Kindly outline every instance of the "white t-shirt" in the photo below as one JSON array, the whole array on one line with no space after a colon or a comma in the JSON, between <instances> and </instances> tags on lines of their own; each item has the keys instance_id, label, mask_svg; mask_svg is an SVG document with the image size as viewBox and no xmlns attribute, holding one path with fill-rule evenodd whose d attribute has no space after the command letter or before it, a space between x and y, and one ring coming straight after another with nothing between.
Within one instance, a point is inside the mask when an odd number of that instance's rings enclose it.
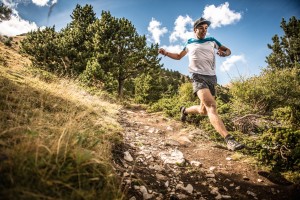
<instances>
[{"instance_id":1,"label":"white t-shirt","mask_svg":"<svg viewBox=\"0 0 300 200\"><path fill-rule=\"evenodd\" d=\"M221 43L214 38L212 37L207 37L209 38L201 39L189 39L184 48L184 50L188 52L189 58L189 66L188 68L190 73L195 73L205 75L216 75L215 68L216 68L215 61L215 50L213 49L217 49L221 46Z\"/></svg>"}]
</instances>

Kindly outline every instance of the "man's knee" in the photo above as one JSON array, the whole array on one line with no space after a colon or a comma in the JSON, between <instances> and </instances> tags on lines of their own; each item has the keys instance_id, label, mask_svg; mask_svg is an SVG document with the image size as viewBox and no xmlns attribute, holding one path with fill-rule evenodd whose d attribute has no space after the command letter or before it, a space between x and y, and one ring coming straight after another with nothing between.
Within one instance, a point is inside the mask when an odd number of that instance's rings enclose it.
<instances>
[{"instance_id":1,"label":"man's knee","mask_svg":"<svg viewBox=\"0 0 300 200\"><path fill-rule=\"evenodd\" d=\"M208 112L211 113L216 113L217 112L217 108L216 103L212 101L213 102L206 102L205 105L205 110L207 114Z\"/></svg>"},{"instance_id":2,"label":"man's knee","mask_svg":"<svg viewBox=\"0 0 300 200\"><path fill-rule=\"evenodd\" d=\"M207 115L207 111L205 107L206 106L201 106L203 107L200 107L198 111L200 115L202 115L206 116Z\"/></svg>"}]
</instances>

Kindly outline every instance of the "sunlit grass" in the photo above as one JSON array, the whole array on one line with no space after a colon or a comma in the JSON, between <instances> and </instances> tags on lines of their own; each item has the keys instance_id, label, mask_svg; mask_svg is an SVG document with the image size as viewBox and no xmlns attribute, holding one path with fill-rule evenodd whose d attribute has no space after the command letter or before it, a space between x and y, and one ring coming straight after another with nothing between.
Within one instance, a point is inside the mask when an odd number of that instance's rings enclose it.
<instances>
[{"instance_id":1,"label":"sunlit grass","mask_svg":"<svg viewBox=\"0 0 300 200\"><path fill-rule=\"evenodd\" d=\"M117 121L117 117L119 106L102 100L98 97L91 95L83 90L73 81L53 78L51 74L46 82L40 77L34 77L28 68L0 65L0 197L6 199L122 199L123 195L119 189L119 182L111 164L111 145L121 139L119 135L121 128Z\"/></svg>"}]
</instances>

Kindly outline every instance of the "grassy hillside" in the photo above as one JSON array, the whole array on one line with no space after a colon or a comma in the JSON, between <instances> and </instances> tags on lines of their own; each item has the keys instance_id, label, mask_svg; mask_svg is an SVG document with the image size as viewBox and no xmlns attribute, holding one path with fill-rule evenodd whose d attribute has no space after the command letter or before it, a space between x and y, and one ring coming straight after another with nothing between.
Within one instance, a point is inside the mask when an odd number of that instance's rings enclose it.
<instances>
[{"instance_id":1,"label":"grassy hillside","mask_svg":"<svg viewBox=\"0 0 300 200\"><path fill-rule=\"evenodd\" d=\"M18 42L22 37L15 37L11 47L5 46L1 41L0 46L0 193L1 199L100 199L121 199L122 195L119 189L119 184L111 165L111 147L114 142L118 141L121 128L117 121L117 117L119 106L103 100L84 91L74 81L57 78L53 75L46 72L38 72L30 67L30 62L28 58L21 56L18 52Z\"/></svg>"}]
</instances>

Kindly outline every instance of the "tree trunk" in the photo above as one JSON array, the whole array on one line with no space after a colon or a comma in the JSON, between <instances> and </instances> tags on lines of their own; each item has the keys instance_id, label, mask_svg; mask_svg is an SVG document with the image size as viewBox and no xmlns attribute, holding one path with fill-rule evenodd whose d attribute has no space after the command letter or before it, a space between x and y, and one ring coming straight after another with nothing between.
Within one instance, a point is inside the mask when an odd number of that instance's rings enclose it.
<instances>
[{"instance_id":1,"label":"tree trunk","mask_svg":"<svg viewBox=\"0 0 300 200\"><path fill-rule=\"evenodd\" d=\"M123 90L124 84L124 80L123 80L119 78L118 83L118 97L121 98L123 97Z\"/></svg>"}]
</instances>

